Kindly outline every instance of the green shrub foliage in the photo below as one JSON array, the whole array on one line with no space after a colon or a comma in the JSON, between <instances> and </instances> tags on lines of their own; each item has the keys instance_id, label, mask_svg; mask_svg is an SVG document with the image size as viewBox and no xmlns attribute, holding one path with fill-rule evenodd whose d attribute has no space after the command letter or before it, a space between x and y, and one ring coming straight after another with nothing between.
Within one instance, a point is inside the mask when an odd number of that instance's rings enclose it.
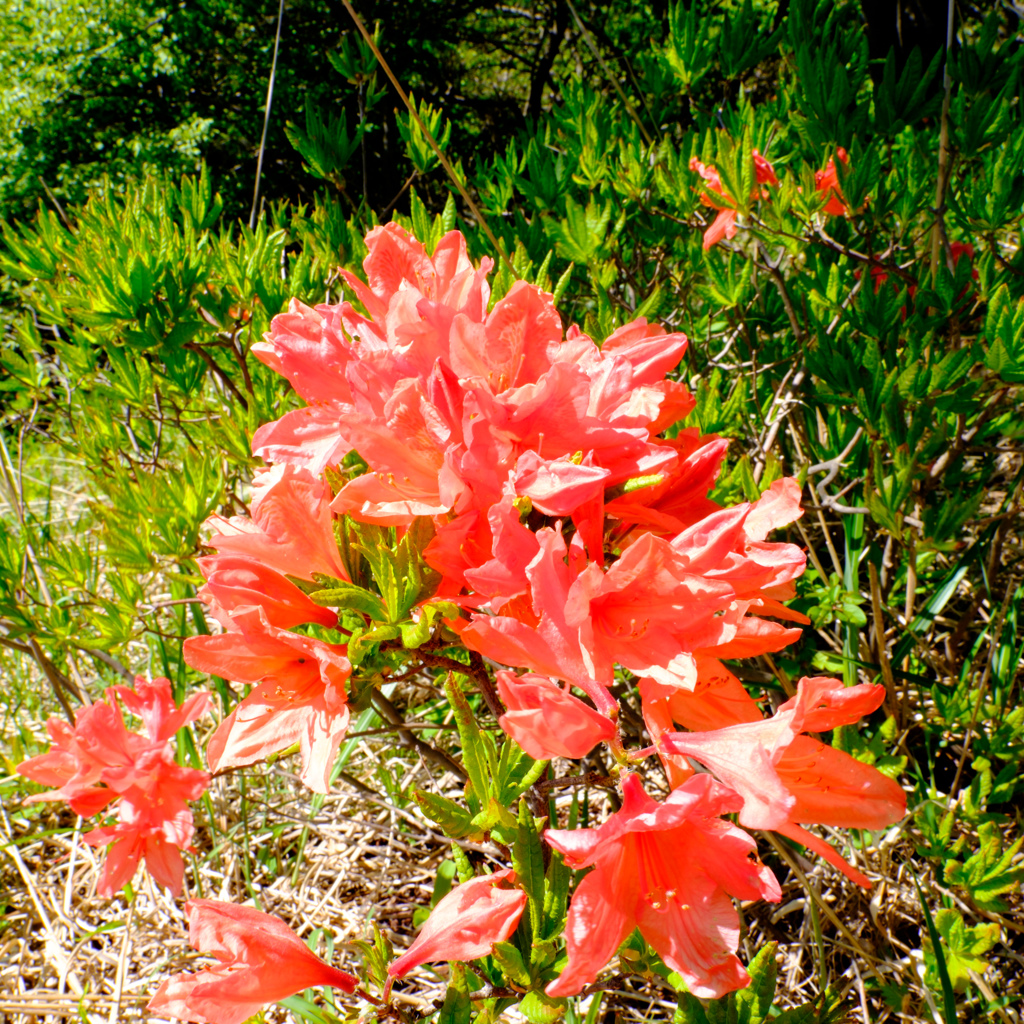
<instances>
[{"instance_id":1,"label":"green shrub foliage","mask_svg":"<svg viewBox=\"0 0 1024 1024\"><path fill-rule=\"evenodd\" d=\"M811 558L794 605L812 619L800 644L745 678L779 692L800 674L884 682L890 699L864 730L836 729L833 744L904 782L913 814L909 870L942 886L923 892L935 941L924 940L925 985L987 1013L1003 996L974 982L1018 936L1002 919L1020 909L1019 769L1024 730L1016 682L1020 656L1024 252L1019 244L1024 185L1021 54L1012 13L1002 9L958 21L949 57L929 43L880 53L859 4L809 1L610 5L535 3L529 54L490 60L503 42L528 35L512 9L426 4L427 28L414 40L405 4L358 4L390 62L509 257L494 269L492 302L522 277L553 293L562 316L599 341L640 314L692 339L679 373L698 398L689 425L735 437L714 496L724 502L755 498L784 473L801 478L807 512L794 536ZM253 430L299 402L249 351L291 299L338 301L338 266L358 272L366 229L393 217L431 248L447 229L463 230L475 260L492 248L339 6L304 1L286 10L285 60L259 217L246 226L262 96L231 106L223 97L270 60L264 6L238 2L164 8L108 2L59 42L33 3L17 8L23 32L52 40L23 66L16 127L6 127L2 238L2 485L8 512L0 523L0 638L14 672L33 662L68 709L84 687L149 667L170 677L179 697L199 677L180 660L181 638L209 630L195 596L201 524L210 513L242 511L255 462L249 444ZM772 992L732 998L751 1021L765 1019ZM454 835L474 829L441 803L423 809ZM799 1020L840 1020L832 993L820 1001ZM725 212L735 232L705 249L705 232ZM122 71L105 103L90 102L116 58ZM677 1020L719 1019L687 996ZM874 981L873 991L897 1008L903 995ZM470 1017L446 1000L441 1019ZM22 59L9 33L3 61ZM56 80L51 62L76 55Z\"/></svg>"}]
</instances>

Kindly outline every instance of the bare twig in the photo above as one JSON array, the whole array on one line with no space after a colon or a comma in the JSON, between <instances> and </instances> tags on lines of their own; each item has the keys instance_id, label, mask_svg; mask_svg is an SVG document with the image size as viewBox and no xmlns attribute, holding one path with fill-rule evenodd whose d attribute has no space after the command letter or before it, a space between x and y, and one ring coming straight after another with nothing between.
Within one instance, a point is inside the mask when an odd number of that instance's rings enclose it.
<instances>
[{"instance_id":1,"label":"bare twig","mask_svg":"<svg viewBox=\"0 0 1024 1024\"><path fill-rule=\"evenodd\" d=\"M257 215L261 177L272 102L285 2L280 0L271 68L268 84L263 127L258 155L253 201L248 224L250 231L254 229Z\"/></svg>"},{"instance_id":2,"label":"bare twig","mask_svg":"<svg viewBox=\"0 0 1024 1024\"><path fill-rule=\"evenodd\" d=\"M879 663L886 691L889 711L896 723L897 729L901 728L901 705L897 696L893 674L886 648L885 630L882 614L882 597L878 573L874 563L869 558L868 563L875 637L875 654Z\"/></svg>"},{"instance_id":3,"label":"bare twig","mask_svg":"<svg viewBox=\"0 0 1024 1024\"><path fill-rule=\"evenodd\" d=\"M935 221L932 232L930 272L933 282L936 274L940 250L945 232L945 224L944 220L945 204L944 197L949 174L949 113L951 97L952 81L949 70L949 54L953 39L954 0L948 0L947 13L947 28L945 46L946 54L943 73L944 96L941 115L938 168L935 201Z\"/></svg>"},{"instance_id":4,"label":"bare twig","mask_svg":"<svg viewBox=\"0 0 1024 1024\"><path fill-rule=\"evenodd\" d=\"M433 135L422 121L415 107L377 46L376 42L367 29L363 21L348 0L342 2L371 51L395 89L452 182L471 211L499 257L516 280L519 276L479 208L441 149Z\"/></svg>"},{"instance_id":5,"label":"bare twig","mask_svg":"<svg viewBox=\"0 0 1024 1024\"><path fill-rule=\"evenodd\" d=\"M397 727L399 734L407 745L415 749L426 758L445 770L452 772L464 782L467 778L465 770L446 753L421 740L410 730L406 729L401 715L395 707L381 691L375 689L371 699L374 707L385 719Z\"/></svg>"}]
</instances>

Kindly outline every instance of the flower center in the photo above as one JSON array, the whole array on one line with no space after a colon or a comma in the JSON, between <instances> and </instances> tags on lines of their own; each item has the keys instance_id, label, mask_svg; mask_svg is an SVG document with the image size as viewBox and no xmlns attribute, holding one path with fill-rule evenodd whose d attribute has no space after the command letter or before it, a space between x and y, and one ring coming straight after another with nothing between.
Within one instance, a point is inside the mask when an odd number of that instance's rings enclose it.
<instances>
[{"instance_id":1,"label":"flower center","mask_svg":"<svg viewBox=\"0 0 1024 1024\"><path fill-rule=\"evenodd\" d=\"M636 845L641 898L655 910L666 911L671 903L676 902L682 910L689 909L688 905L679 903L675 880L677 873L669 864L664 846L655 833L634 833Z\"/></svg>"}]
</instances>

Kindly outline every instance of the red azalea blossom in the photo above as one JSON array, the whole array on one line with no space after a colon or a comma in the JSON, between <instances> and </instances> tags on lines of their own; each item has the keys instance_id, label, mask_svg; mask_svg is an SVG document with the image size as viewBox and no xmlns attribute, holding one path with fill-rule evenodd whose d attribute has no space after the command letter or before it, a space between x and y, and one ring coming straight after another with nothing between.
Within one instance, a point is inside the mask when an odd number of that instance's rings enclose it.
<instances>
[{"instance_id":1,"label":"red azalea blossom","mask_svg":"<svg viewBox=\"0 0 1024 1024\"><path fill-rule=\"evenodd\" d=\"M506 941L516 929L527 900L524 890L509 885L515 879L510 869L474 878L459 885L440 900L424 923L419 934L406 952L389 966L388 973L393 978L400 978L422 963L434 961L470 961L489 954L496 942Z\"/></svg>"},{"instance_id":2,"label":"red azalea blossom","mask_svg":"<svg viewBox=\"0 0 1024 1024\"><path fill-rule=\"evenodd\" d=\"M319 606L309 599L301 589L281 574L248 555L219 554L195 559L206 581L198 594L209 606L212 615L228 630L235 628L232 621L234 613L260 607L273 625L283 629L309 622L333 628L337 623L337 614L329 608Z\"/></svg>"},{"instance_id":3,"label":"red azalea blossom","mask_svg":"<svg viewBox=\"0 0 1024 1024\"><path fill-rule=\"evenodd\" d=\"M551 296L521 281L488 312L487 261L477 270L467 261L463 236L454 231L441 240L432 258L399 226L391 223L368 234L367 286L348 273L345 280L371 316L360 315L349 302L312 310L295 303L290 313L275 318L266 340L252 351L288 378L309 405L257 430L253 446L262 457L305 467L316 474L354 447L367 462L371 471L351 479L334 501L333 510L385 525L405 525L418 515L479 514L500 498L507 479L525 454L532 463L519 466L527 490L542 471L541 462L556 464L570 459L611 486L638 474L668 469L675 460L673 448L651 442L651 426L672 423L692 407L693 399L682 385L663 378L678 363L688 342L640 319L614 332L601 348L575 328L565 335Z\"/></svg>"},{"instance_id":4,"label":"red azalea blossom","mask_svg":"<svg viewBox=\"0 0 1024 1024\"><path fill-rule=\"evenodd\" d=\"M336 535L337 517L394 528L399 539L434 534L421 556L441 579L408 615L423 624L424 602L444 599L444 623L471 651L509 667L496 672L501 727L533 759L579 758L604 741L624 765L614 688L621 668L638 676L645 725L658 751L674 789L661 804L649 798L636 774L622 776L623 806L598 828L547 831L544 838L576 871L590 868L572 897L566 930L568 966L545 990L553 998L575 994L593 981L635 927L700 998L716 998L749 982L736 953L740 932L732 898L779 900L781 890L746 833L721 816L737 812L745 826L775 829L822 853L862 884L867 880L796 822L880 827L903 813L902 791L877 772L802 734L854 721L880 700L877 689L803 679L798 694L768 720L722 660L780 650L797 639L807 618L787 607L806 562L801 548L767 538L802 515L798 481L778 479L755 501L724 509L709 498L728 442L691 428L662 437L695 406L687 387L673 379L688 341L640 318L614 331L601 346L573 325L565 332L551 295L520 281L489 309L488 260L474 268L458 231L444 235L432 255L403 228L391 223L369 232L365 283L343 271L351 301L309 308L296 301L252 350L309 404L256 431L255 454L279 464L256 476L250 519L212 517L203 596L225 632L189 638L183 647L190 666L253 687L214 733L206 754L213 770L246 765L298 742L305 785L324 793L348 722L349 651L336 612L309 599L307 583L327 589L348 578ZM275 918L209 901L190 902L193 946L213 951L220 965L164 983L150 1007L192 1020L236 1024L265 1004L312 984L352 985L355 981L318 960ZM68 735L54 727L61 749L32 770L81 802L116 791L125 810L117 824L86 838L113 843L107 869L112 887L145 855L160 878L180 885L180 851L192 835L187 803L200 780L168 776L163 753L137 750L112 729L107 746L131 746L131 757L115 761L93 734ZM528 899L509 870L461 883L437 904L410 948L388 968L391 980L430 960L465 961L485 956L514 933ZM703 247L735 234L739 198L726 194L716 168L690 162L706 183L700 200L718 212ZM169 736L183 715L140 693L123 700L146 719L151 736ZM833 161L816 179L826 213L845 211ZM779 184L772 165L754 150L752 201ZM368 467L362 474L341 461L354 449ZM163 793L162 813L143 797L149 788ZM694 773L692 757L717 774Z\"/></svg>"},{"instance_id":5,"label":"red azalea blossom","mask_svg":"<svg viewBox=\"0 0 1024 1024\"><path fill-rule=\"evenodd\" d=\"M779 901L782 893L772 872L758 860L752 838L719 816L739 809L740 798L705 774L695 777L673 791L662 804L646 795L638 776L630 773L622 779L623 807L597 829L547 830L543 838L565 857L566 864L575 869L595 868L581 880L572 898L566 930L569 961L561 976L546 987L547 994L554 997L576 994L596 977L633 929L637 927L670 968L682 974L691 993L702 998L715 998L748 984L750 979L735 954L739 939L739 920L730 897Z\"/></svg>"},{"instance_id":6,"label":"red azalea blossom","mask_svg":"<svg viewBox=\"0 0 1024 1024\"><path fill-rule=\"evenodd\" d=\"M312 953L305 943L278 918L251 908L208 899L189 900L184 907L189 916L189 940L193 948L213 956L221 962L197 973L180 973L164 981L148 1004L149 1011L200 1024L241 1024L267 1005L314 986L328 986L352 993L358 979L331 966Z\"/></svg>"},{"instance_id":7,"label":"red azalea blossom","mask_svg":"<svg viewBox=\"0 0 1024 1024\"><path fill-rule=\"evenodd\" d=\"M732 725L712 732L672 733L661 736L660 748L667 753L695 757L744 798L738 821L747 827L775 830L808 846L862 886L870 887L871 883L832 848L796 823L876 829L891 825L905 814L906 798L900 785L873 767L801 733L818 732L853 723L880 706L885 696L882 685L863 684L847 688L839 681L823 677L800 679L797 695L780 706L772 718Z\"/></svg>"},{"instance_id":8,"label":"red azalea blossom","mask_svg":"<svg viewBox=\"0 0 1024 1024\"><path fill-rule=\"evenodd\" d=\"M815 172L815 187L818 192L824 194L826 201L822 208L825 213L832 216L845 215L848 211L848 207L842 193L839 183L835 163L835 158L830 157L824 170ZM844 165L849 163L849 156L843 147L838 147L835 155Z\"/></svg>"},{"instance_id":9,"label":"red azalea blossom","mask_svg":"<svg viewBox=\"0 0 1024 1024\"><path fill-rule=\"evenodd\" d=\"M346 684L352 670L343 645L335 645L273 626L262 609L251 608L232 617L241 631L189 638L184 645L185 660L194 668L238 682L258 684L217 728L207 747L207 760L213 771L249 764L298 742L302 759L301 780L316 792L328 792L330 772L349 723Z\"/></svg>"},{"instance_id":10,"label":"red azalea blossom","mask_svg":"<svg viewBox=\"0 0 1024 1024\"><path fill-rule=\"evenodd\" d=\"M18 766L18 772L36 782L60 787L56 791L31 797L29 801L65 799L77 813L87 817L115 803L118 823L90 830L83 838L90 846L110 846L97 891L108 897L132 879L141 858L154 878L177 895L181 893L184 867L181 852L190 848L194 826L188 803L199 798L209 784L209 774L176 764L169 742L175 733L207 711L211 698L205 691L192 696L179 708L173 700L169 681L160 677L151 682L137 676L134 688L118 686L108 688L109 701L97 702L79 713L73 730L55 718L46 723L55 748ZM116 700L119 696L125 707L142 718L148 735L128 731Z\"/></svg>"},{"instance_id":11,"label":"red azalea blossom","mask_svg":"<svg viewBox=\"0 0 1024 1024\"><path fill-rule=\"evenodd\" d=\"M61 719L51 718L45 724L53 745L47 752L22 762L17 767L18 773L42 785L60 787L53 791L28 797L26 803L65 800L76 813L85 817L97 813L117 797L115 792L100 784L103 772L108 768L131 763L144 744L141 738L127 730L119 707L106 702L98 702L79 711L73 727Z\"/></svg>"},{"instance_id":12,"label":"red azalea blossom","mask_svg":"<svg viewBox=\"0 0 1024 1024\"><path fill-rule=\"evenodd\" d=\"M582 758L601 741L614 742L617 734L616 723L546 677L530 674L517 678L514 673L502 670L496 673L498 691L508 710L499 720L499 725L528 755L537 760L549 760L555 757Z\"/></svg>"},{"instance_id":13,"label":"red azalea blossom","mask_svg":"<svg viewBox=\"0 0 1024 1024\"><path fill-rule=\"evenodd\" d=\"M707 183L709 191L702 192L700 198L703 204L719 211L714 221L704 232L703 247L706 251L724 238L731 239L736 235L736 197L731 197L725 192L717 168L704 164L694 156L690 162L690 169L698 173ZM756 149L752 151L755 174L755 179L758 186L768 184L778 186L779 182L772 166ZM767 199L767 191L755 187L751 194L751 198L756 198L762 194Z\"/></svg>"},{"instance_id":14,"label":"red azalea blossom","mask_svg":"<svg viewBox=\"0 0 1024 1024\"><path fill-rule=\"evenodd\" d=\"M347 574L339 556L330 507L332 498L329 488L307 470L292 465L282 464L257 472L252 487L251 518L213 516L206 523L214 532L207 544L221 553L249 556L268 568L282 574L308 578L315 572L347 581Z\"/></svg>"},{"instance_id":15,"label":"red azalea blossom","mask_svg":"<svg viewBox=\"0 0 1024 1024\"><path fill-rule=\"evenodd\" d=\"M795 546L764 541L769 531L800 516L798 487L794 481L777 481L757 502L715 512L669 540L643 532L608 569L588 559L578 532L567 546L559 530L545 527L533 534L511 522L505 532L507 555L522 572L521 584L512 572L500 577L495 562L487 563L489 580L498 579L516 595L515 601L501 607L501 614L474 613L461 634L466 645L505 665L519 665L577 686L590 696L600 713L613 718L618 705L609 693L616 663L666 685L693 689L697 682L695 656L732 657L777 650L797 639L800 631L757 617L761 614L806 621L780 602L794 594L792 580L803 571L806 556Z\"/></svg>"}]
</instances>

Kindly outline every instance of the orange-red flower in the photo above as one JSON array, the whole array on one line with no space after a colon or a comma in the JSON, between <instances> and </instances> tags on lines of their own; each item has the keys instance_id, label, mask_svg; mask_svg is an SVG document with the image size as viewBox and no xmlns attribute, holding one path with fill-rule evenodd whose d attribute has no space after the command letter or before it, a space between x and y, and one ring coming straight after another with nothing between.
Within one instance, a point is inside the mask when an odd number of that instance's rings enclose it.
<instances>
[{"instance_id":1,"label":"orange-red flower","mask_svg":"<svg viewBox=\"0 0 1024 1024\"><path fill-rule=\"evenodd\" d=\"M328 627L337 626L337 614L329 608L317 605L297 586L280 573L250 556L229 553L201 557L196 560L206 582L198 594L208 605L213 616L228 630L235 628L231 620L236 612L260 607L274 626L286 628L306 623L315 623Z\"/></svg>"},{"instance_id":2,"label":"orange-red flower","mask_svg":"<svg viewBox=\"0 0 1024 1024\"><path fill-rule=\"evenodd\" d=\"M618 704L609 693L616 663L666 685L693 689L697 681L695 656L731 657L776 650L796 640L800 631L757 617L764 614L806 622L780 602L793 594L792 580L804 570L805 555L794 545L766 541L767 532L801 515L796 481L776 481L757 502L714 512L670 540L643 532L607 570L595 561L589 561L579 531L567 545L560 531L546 526L533 535L524 529L510 529L517 567L531 547L536 553L523 570L522 594L502 606L500 615L476 613L462 630L462 641L488 658L569 682L589 695L601 714L614 718ZM497 577L499 557L487 565Z\"/></svg>"},{"instance_id":3,"label":"orange-red flower","mask_svg":"<svg viewBox=\"0 0 1024 1024\"><path fill-rule=\"evenodd\" d=\"M268 568L282 574L311 579L314 572L346 580L348 576L338 552L330 506L332 496L329 488L304 468L283 464L257 472L252 487L251 518L212 516L205 524L214 531L207 544L222 554L249 556Z\"/></svg>"},{"instance_id":4,"label":"orange-red flower","mask_svg":"<svg viewBox=\"0 0 1024 1024\"><path fill-rule=\"evenodd\" d=\"M108 688L107 694L116 695L127 710L143 720L147 736L151 743L161 743L170 740L178 730L196 720L209 709L213 697L208 691L201 691L186 698L179 708L175 703L168 678L160 677L149 680L141 676L135 676L134 688L121 685Z\"/></svg>"},{"instance_id":5,"label":"orange-red flower","mask_svg":"<svg viewBox=\"0 0 1024 1024\"><path fill-rule=\"evenodd\" d=\"M870 888L871 882L831 847L796 823L876 829L892 824L905 814L906 798L900 786L873 767L801 733L823 731L855 722L863 715L878 708L885 696L882 685L863 684L847 688L839 681L823 677L800 679L797 695L780 706L772 718L723 727L712 732L671 733L661 736L660 747L665 753L695 757L744 798L738 821L747 827L775 830L794 839L818 853L860 885Z\"/></svg>"},{"instance_id":6,"label":"orange-red flower","mask_svg":"<svg viewBox=\"0 0 1024 1024\"><path fill-rule=\"evenodd\" d=\"M190 849L194 828L189 802L197 800L210 784L207 772L176 765L169 744L164 744L139 753L131 765L105 770L102 777L113 793L120 796L117 824L92 830L83 836L84 841L93 847L110 845L97 889L100 895L109 897L131 880L142 858L153 878L177 896L182 892L184 865L181 852Z\"/></svg>"},{"instance_id":7,"label":"orange-red flower","mask_svg":"<svg viewBox=\"0 0 1024 1024\"><path fill-rule=\"evenodd\" d=\"M601 741L613 741L616 735L616 723L546 677L530 674L517 678L514 673L502 670L496 673L498 691L508 710L499 720L499 725L528 754L536 760L548 760L555 757L582 758Z\"/></svg>"},{"instance_id":8,"label":"orange-red flower","mask_svg":"<svg viewBox=\"0 0 1024 1024\"><path fill-rule=\"evenodd\" d=\"M732 239L736 233L736 199L725 192L717 169L693 157L690 162L690 169L696 172L707 182L709 191L702 192L700 198L703 204L719 211L715 219L704 233L703 247L706 251L724 238ZM757 150L753 150L753 159L757 186L768 184L777 186L779 182L772 166ZM751 195L755 199L760 192L767 198L767 191L755 187Z\"/></svg>"},{"instance_id":9,"label":"orange-red flower","mask_svg":"<svg viewBox=\"0 0 1024 1024\"><path fill-rule=\"evenodd\" d=\"M640 318L612 333L601 348L575 327L565 333L551 295L520 281L488 311L487 260L476 270L468 261L463 236L451 231L429 258L420 242L394 223L368 233L367 284L348 274L345 279L370 316L357 312L350 302L311 310L298 304L274 320L266 342L254 346L254 354L287 377L309 405L257 430L253 447L262 457L304 466L316 474L354 448L368 464L369 472L353 477L333 500L333 511L386 525L403 525L422 515L476 516L476 526L485 531L487 509L500 499L510 473L551 508L594 498L596 492L637 475L669 469L676 456L672 448L652 441L652 435L684 415L694 403L685 386L664 376L677 365L688 341ZM544 475L555 476L553 491ZM465 522L450 528L466 532Z\"/></svg>"},{"instance_id":10,"label":"orange-red flower","mask_svg":"<svg viewBox=\"0 0 1024 1024\"><path fill-rule=\"evenodd\" d=\"M763 717L757 702L749 695L740 680L717 659L699 655L695 659L697 679L693 690L667 686L647 677L641 679L639 685L644 721L651 739L663 761L672 786L676 787L692 775L693 771L685 757L666 753L659 744L661 736L674 731L674 722L693 730L713 730L745 722L759 722Z\"/></svg>"},{"instance_id":11,"label":"orange-red flower","mask_svg":"<svg viewBox=\"0 0 1024 1024\"><path fill-rule=\"evenodd\" d=\"M826 214L833 216L843 215L848 212L848 207L840 187L834 158L830 157L823 171L815 171L815 188L820 193L824 193L826 201L823 210ZM835 156L845 165L849 163L849 156L843 147L838 147Z\"/></svg>"},{"instance_id":12,"label":"orange-red flower","mask_svg":"<svg viewBox=\"0 0 1024 1024\"><path fill-rule=\"evenodd\" d=\"M17 767L18 773L37 783L58 788L52 791L27 797L26 803L65 800L77 814L87 817L100 811L116 798L116 793L101 783L103 773L107 768L130 763L144 744L138 736L127 730L119 707L106 702L99 702L78 711L74 727L60 719L52 718L47 721L46 728L51 740L51 748L45 753L21 762Z\"/></svg>"},{"instance_id":13,"label":"orange-red flower","mask_svg":"<svg viewBox=\"0 0 1024 1024\"><path fill-rule=\"evenodd\" d=\"M749 983L749 977L735 954L739 939L739 919L730 897L779 901L782 893L772 872L757 859L755 842L744 832L719 816L739 809L738 796L706 775L696 776L673 791L663 804L648 797L637 775L629 774L622 779L623 807L597 829L547 830L543 838L564 856L567 865L575 869L595 868L581 880L572 898L566 929L568 965L560 977L548 985L545 992L554 997L576 994L596 977L633 929L637 927L670 968L681 974L691 992L701 998L716 998Z\"/></svg>"},{"instance_id":14,"label":"orange-red flower","mask_svg":"<svg viewBox=\"0 0 1024 1024\"><path fill-rule=\"evenodd\" d=\"M17 771L36 782L60 787L55 791L30 797L29 801L64 799L81 816L93 815L116 801L117 823L87 832L83 838L90 846L110 846L97 889L101 895L110 896L132 878L140 860L144 858L151 875L177 895L181 892L184 866L180 851L189 849L193 832L193 818L187 803L198 799L209 783L208 773L177 765L169 743L176 731L205 713L211 699L208 693L194 694L179 709L173 700L169 681L160 677L151 682L137 676L134 689L119 685L106 690L107 699L79 712L74 728L54 718L46 724L54 745L49 752L19 764ZM143 720L146 736L127 730L117 699Z\"/></svg>"},{"instance_id":15,"label":"orange-red flower","mask_svg":"<svg viewBox=\"0 0 1024 1024\"><path fill-rule=\"evenodd\" d=\"M330 771L349 722L346 686L351 670L345 648L273 626L262 609L251 608L233 615L233 621L240 631L188 638L184 645L185 658L193 668L238 682L258 684L220 725L207 745L207 761L213 770L249 764L298 742L302 760L301 780L316 792L328 792Z\"/></svg>"},{"instance_id":16,"label":"orange-red flower","mask_svg":"<svg viewBox=\"0 0 1024 1024\"><path fill-rule=\"evenodd\" d=\"M439 901L424 924L419 934L406 952L389 966L388 973L393 978L400 978L422 963L434 961L468 961L488 955L496 942L506 941L516 929L527 900L525 891L510 884L515 880L512 871L506 870L474 878L459 885Z\"/></svg>"},{"instance_id":17,"label":"orange-red flower","mask_svg":"<svg viewBox=\"0 0 1024 1024\"><path fill-rule=\"evenodd\" d=\"M200 1024L241 1024L265 1006L313 986L328 986L352 993L358 979L323 962L281 919L254 909L208 899L189 900L184 907L189 916L189 942L195 949L214 956L220 963L197 973L179 973L162 983L146 1008L156 1013Z\"/></svg>"}]
</instances>

